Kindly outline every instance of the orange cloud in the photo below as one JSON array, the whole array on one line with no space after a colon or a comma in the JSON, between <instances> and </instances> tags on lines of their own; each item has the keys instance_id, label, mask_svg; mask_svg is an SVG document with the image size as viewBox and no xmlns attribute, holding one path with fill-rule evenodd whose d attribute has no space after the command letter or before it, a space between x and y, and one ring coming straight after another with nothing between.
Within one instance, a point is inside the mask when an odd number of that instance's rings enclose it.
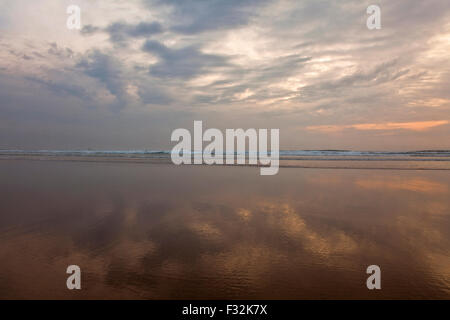
<instances>
[{"instance_id":1,"label":"orange cloud","mask_svg":"<svg viewBox=\"0 0 450 320\"><path fill-rule=\"evenodd\" d=\"M446 120L439 120L437 121L431 121L409 122L404 122L372 123L359 124L345 125L331 125L309 126L305 128L308 130L327 132L332 132L341 131L345 129L368 130L396 130L400 129L418 131L422 131L427 130L434 127L444 125L450 122Z\"/></svg>"}]
</instances>

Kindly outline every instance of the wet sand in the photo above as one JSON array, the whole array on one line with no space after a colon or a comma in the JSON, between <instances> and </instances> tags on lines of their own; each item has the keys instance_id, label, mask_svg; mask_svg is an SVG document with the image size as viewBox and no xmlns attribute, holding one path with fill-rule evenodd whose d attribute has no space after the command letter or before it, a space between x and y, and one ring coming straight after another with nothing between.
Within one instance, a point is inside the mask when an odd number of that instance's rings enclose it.
<instances>
[{"instance_id":1,"label":"wet sand","mask_svg":"<svg viewBox=\"0 0 450 320\"><path fill-rule=\"evenodd\" d=\"M231 166L175 166L165 163L141 163L102 161L35 161L11 159L0 161L0 298L75 299L79 298L206 299L354 299L450 299L450 170L401 170L282 168L276 176L259 176L259 168ZM66 287L66 267L73 264L80 265L82 272L82 290L70 292ZM373 264L381 267L381 290L367 290L366 285L366 267Z\"/></svg>"}]
</instances>

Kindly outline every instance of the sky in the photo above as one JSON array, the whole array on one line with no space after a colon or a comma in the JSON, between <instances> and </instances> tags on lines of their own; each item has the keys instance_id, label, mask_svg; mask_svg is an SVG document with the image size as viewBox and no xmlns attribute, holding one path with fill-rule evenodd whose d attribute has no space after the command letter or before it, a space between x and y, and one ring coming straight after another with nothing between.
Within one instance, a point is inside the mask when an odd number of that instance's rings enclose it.
<instances>
[{"instance_id":1,"label":"sky","mask_svg":"<svg viewBox=\"0 0 450 320\"><path fill-rule=\"evenodd\" d=\"M331 1L313 0L296 1L272 0L146 0L124 1L86 0L0 0L0 149L138 149L171 150L170 134L177 128L193 129L193 120L202 120L204 128L279 128L281 149L420 150L427 149L450 149L450 1L434 0ZM71 30L66 27L68 5L78 5L81 10L81 30ZM369 30L366 25L368 6L374 4L381 8L381 29Z\"/></svg>"}]
</instances>

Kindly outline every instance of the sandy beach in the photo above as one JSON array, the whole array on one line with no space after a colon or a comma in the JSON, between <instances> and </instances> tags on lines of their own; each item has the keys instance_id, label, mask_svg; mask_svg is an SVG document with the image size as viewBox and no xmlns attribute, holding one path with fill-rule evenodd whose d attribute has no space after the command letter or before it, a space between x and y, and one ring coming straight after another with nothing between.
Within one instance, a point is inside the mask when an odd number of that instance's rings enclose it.
<instances>
[{"instance_id":1,"label":"sandy beach","mask_svg":"<svg viewBox=\"0 0 450 320\"><path fill-rule=\"evenodd\" d=\"M25 298L92 299L96 298L205 299L353 299L449 299L450 292L450 172L446 170L398 170L289 168L282 170L269 180L252 167L185 166L151 163L3 160L0 164L0 190L2 197L0 204L0 296L6 299ZM83 290L68 291L66 287L66 266L77 264L83 269ZM382 271L382 290L370 291L366 288L366 267L373 264L379 265Z\"/></svg>"},{"instance_id":2,"label":"sandy beach","mask_svg":"<svg viewBox=\"0 0 450 320\"><path fill-rule=\"evenodd\" d=\"M159 319L289 319L311 313L351 316L385 317L395 304L404 318L422 308L428 318L450 299L450 1L437 0L417 1L218 0L40 1L0 1L0 300L77 300L57 302L72 314L97 316L83 309L84 300L111 300L98 306L102 318L109 310L115 317L132 318L131 311ZM35 314L52 314L48 302L22 308L9 301L13 314L27 309Z\"/></svg>"}]
</instances>

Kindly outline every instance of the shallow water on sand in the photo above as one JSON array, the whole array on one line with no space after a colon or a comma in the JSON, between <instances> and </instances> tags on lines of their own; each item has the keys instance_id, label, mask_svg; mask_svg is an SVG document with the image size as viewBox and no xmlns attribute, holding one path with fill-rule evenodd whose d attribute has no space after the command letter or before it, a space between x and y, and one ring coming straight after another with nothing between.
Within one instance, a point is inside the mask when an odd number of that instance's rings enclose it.
<instances>
[{"instance_id":1,"label":"shallow water on sand","mask_svg":"<svg viewBox=\"0 0 450 320\"><path fill-rule=\"evenodd\" d=\"M261 298L265 299L350 298L437 298L450 299L450 171L281 168L277 176L259 176L259 168L245 167L174 166L166 164L52 161L1 160L0 168L0 298L205 298ZM82 272L82 289L70 291L66 288L66 267L73 264L80 265ZM375 264L381 267L381 290L367 290L366 285L366 267Z\"/></svg>"}]
</instances>

